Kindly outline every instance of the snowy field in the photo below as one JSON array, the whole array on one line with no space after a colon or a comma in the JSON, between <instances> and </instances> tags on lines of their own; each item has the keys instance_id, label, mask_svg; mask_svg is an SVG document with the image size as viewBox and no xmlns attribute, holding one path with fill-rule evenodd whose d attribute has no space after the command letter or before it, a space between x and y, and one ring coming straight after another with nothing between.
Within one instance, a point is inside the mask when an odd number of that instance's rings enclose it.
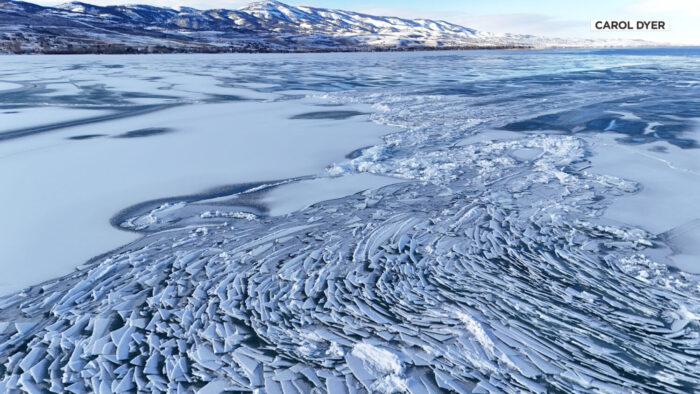
<instances>
[{"instance_id":1,"label":"snowy field","mask_svg":"<svg viewBox=\"0 0 700 394\"><path fill-rule=\"evenodd\" d=\"M700 265L700 50L601 50L597 51L485 51L389 54L88 56L5 57L0 64L0 204L0 295L0 391L102 392L167 391L212 393L264 389L266 393L327 392L689 392L700 390Z\"/></svg>"}]
</instances>

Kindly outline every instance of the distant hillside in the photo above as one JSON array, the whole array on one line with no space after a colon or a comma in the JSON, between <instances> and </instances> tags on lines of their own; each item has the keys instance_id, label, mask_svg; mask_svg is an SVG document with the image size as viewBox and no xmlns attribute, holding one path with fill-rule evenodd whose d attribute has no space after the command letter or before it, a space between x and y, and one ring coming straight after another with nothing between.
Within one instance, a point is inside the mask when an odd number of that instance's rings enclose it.
<instances>
[{"instance_id":1,"label":"distant hillside","mask_svg":"<svg viewBox=\"0 0 700 394\"><path fill-rule=\"evenodd\" d=\"M644 46L644 41L633 40L615 41L554 39L523 35L496 35L441 21L422 19L411 20L393 17L381 17L346 11L292 6L276 1L255 2L238 10L200 10L183 7L175 9L142 5L110 6L103 7L77 2L68 3L54 7L44 7L29 3L9 0L0 0L0 52L9 53L156 53L179 52L302 52L504 48Z\"/></svg>"}]
</instances>

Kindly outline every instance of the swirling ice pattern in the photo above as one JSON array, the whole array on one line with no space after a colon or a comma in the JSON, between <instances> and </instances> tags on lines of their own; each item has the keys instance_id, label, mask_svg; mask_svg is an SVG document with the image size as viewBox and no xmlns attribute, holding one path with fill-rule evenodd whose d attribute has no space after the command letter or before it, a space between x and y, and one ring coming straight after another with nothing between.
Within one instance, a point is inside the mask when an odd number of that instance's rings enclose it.
<instances>
[{"instance_id":1,"label":"swirling ice pattern","mask_svg":"<svg viewBox=\"0 0 700 394\"><path fill-rule=\"evenodd\" d=\"M404 178L407 182L316 205L282 218L247 218L231 213L220 219L202 213L199 226L161 230L85 266L76 273L2 300L0 311L16 322L0 329L0 391L20 389L32 392L226 391L307 392L579 392L689 392L700 388L698 310L700 291L698 277L671 269L644 256L645 249L663 247L654 236L638 229L608 225L598 218L610 199L638 190L639 184L587 171L587 140L574 134L524 134L520 137L475 139L491 129L547 112L566 112L605 101L620 102L640 94L638 85L618 86L612 98L598 83L584 72L567 77L581 83L549 84L547 79L498 82L529 84L530 98L520 91L495 97L440 94L422 89L330 94L329 100L372 103L383 111L373 116L377 122L402 126L401 130L385 137L385 144L363 150L356 158L329 167L330 175L367 171ZM567 97L543 102L542 97Z\"/></svg>"}]
</instances>

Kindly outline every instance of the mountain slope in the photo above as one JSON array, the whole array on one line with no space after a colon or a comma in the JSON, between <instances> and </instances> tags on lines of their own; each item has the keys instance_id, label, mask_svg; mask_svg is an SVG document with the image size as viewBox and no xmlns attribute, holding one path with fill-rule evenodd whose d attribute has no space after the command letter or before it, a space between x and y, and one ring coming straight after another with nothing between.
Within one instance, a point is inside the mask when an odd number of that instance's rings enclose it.
<instances>
[{"instance_id":1,"label":"mountain slope","mask_svg":"<svg viewBox=\"0 0 700 394\"><path fill-rule=\"evenodd\" d=\"M393 17L381 17L346 11L292 6L276 1L255 2L238 10L217 9L211 10L200 10L184 7L174 9L142 5L108 6L103 7L77 2L66 3L55 7L44 7L20 1L0 0L0 52L13 53L61 53L202 52L336 51L477 48L549 47L643 45L640 41L608 41L547 39L524 35L496 35L482 32L442 21L423 19L411 20Z\"/></svg>"}]
</instances>

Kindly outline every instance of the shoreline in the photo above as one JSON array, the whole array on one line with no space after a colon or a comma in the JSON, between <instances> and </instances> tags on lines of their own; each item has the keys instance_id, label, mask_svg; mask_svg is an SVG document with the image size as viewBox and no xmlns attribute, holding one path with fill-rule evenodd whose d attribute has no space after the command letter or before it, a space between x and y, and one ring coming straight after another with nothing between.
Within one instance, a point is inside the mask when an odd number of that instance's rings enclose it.
<instances>
[{"instance_id":1,"label":"shoreline","mask_svg":"<svg viewBox=\"0 0 700 394\"><path fill-rule=\"evenodd\" d=\"M105 46L100 46L84 48L77 48L61 50L42 51L0 52L0 55L126 55L173 54L231 54L235 53L248 54L302 54L309 53L313 54L322 53L367 53L410 52L457 51L492 50L524 50L541 49L530 46L455 46L437 47L375 48L346 48L295 50L278 50L274 49L252 50L239 48L207 47L202 48L188 47L181 50L170 47L160 46L144 48L128 46L124 47L120 44L115 44L119 47Z\"/></svg>"},{"instance_id":2,"label":"shoreline","mask_svg":"<svg viewBox=\"0 0 700 394\"><path fill-rule=\"evenodd\" d=\"M109 48L102 50L97 48L84 51L78 50L37 51L15 52L0 52L0 56L62 55L149 55L190 54L194 55L219 54L297 54L352 53L391 53L426 52L473 51L509 50L520 51L563 50L585 50L658 49L663 48L667 49L680 48L700 48L700 46L686 45L653 45L651 46L625 46L591 47L580 46L564 47L507 46L489 46L485 47L477 46L422 47L392 48L364 48L292 50L231 50L231 48L188 48L184 50L176 50L172 48L157 48L153 50L144 50L140 48L129 47L121 49Z\"/></svg>"}]
</instances>

